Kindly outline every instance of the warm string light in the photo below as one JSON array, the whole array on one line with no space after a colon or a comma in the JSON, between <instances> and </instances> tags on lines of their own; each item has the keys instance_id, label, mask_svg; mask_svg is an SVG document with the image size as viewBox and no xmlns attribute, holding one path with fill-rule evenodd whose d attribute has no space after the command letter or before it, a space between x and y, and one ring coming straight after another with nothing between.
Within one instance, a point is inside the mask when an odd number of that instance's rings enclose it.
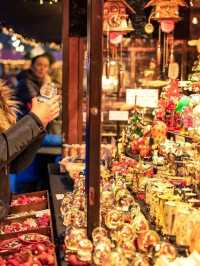
<instances>
[{"instance_id":1,"label":"warm string light","mask_svg":"<svg viewBox=\"0 0 200 266\"><path fill-rule=\"evenodd\" d=\"M60 0L24 0L24 2L32 2L30 1L35 2L41 5L48 4L52 5L53 4L58 4L56 3L60 2Z\"/></svg>"},{"instance_id":2,"label":"warm string light","mask_svg":"<svg viewBox=\"0 0 200 266\"><path fill-rule=\"evenodd\" d=\"M37 41L36 40L23 37L22 35L17 33L11 28L2 27L1 29L2 33L10 37L12 42L13 47L17 50L15 51L24 52L25 46L30 46L33 48L38 46L42 46L42 43ZM61 48L61 46L53 42L46 45L51 49L59 51ZM56 1L58 0L54 0Z\"/></svg>"},{"instance_id":3,"label":"warm string light","mask_svg":"<svg viewBox=\"0 0 200 266\"><path fill-rule=\"evenodd\" d=\"M59 2L59 0L38 0L41 6L42 5L46 3L48 3L52 5L53 4L55 4Z\"/></svg>"}]
</instances>

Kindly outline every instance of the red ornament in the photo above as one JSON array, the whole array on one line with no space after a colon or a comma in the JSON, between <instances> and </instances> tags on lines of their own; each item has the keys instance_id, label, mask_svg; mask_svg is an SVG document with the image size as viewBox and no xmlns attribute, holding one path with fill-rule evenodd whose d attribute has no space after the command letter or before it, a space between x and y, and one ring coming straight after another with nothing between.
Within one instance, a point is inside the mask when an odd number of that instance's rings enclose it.
<instances>
[{"instance_id":1,"label":"red ornament","mask_svg":"<svg viewBox=\"0 0 200 266\"><path fill-rule=\"evenodd\" d=\"M110 32L110 43L114 45L117 45L121 43L123 39L123 35L120 33L114 32Z\"/></svg>"},{"instance_id":2,"label":"red ornament","mask_svg":"<svg viewBox=\"0 0 200 266\"><path fill-rule=\"evenodd\" d=\"M144 158L145 157L149 156L150 154L150 152L151 150L149 145L141 145L140 148L140 156Z\"/></svg>"},{"instance_id":3,"label":"red ornament","mask_svg":"<svg viewBox=\"0 0 200 266\"><path fill-rule=\"evenodd\" d=\"M164 20L160 22L161 28L162 31L166 33L170 33L174 30L175 26L175 22L172 20Z\"/></svg>"},{"instance_id":4,"label":"red ornament","mask_svg":"<svg viewBox=\"0 0 200 266\"><path fill-rule=\"evenodd\" d=\"M174 102L170 101L167 106L166 109L166 110L170 112L170 111L174 111L176 107L176 106Z\"/></svg>"},{"instance_id":5,"label":"red ornament","mask_svg":"<svg viewBox=\"0 0 200 266\"><path fill-rule=\"evenodd\" d=\"M74 254L69 254L68 257L68 261L69 265L74 266L90 266L90 264L86 262L84 262L78 259L76 255Z\"/></svg>"},{"instance_id":6,"label":"red ornament","mask_svg":"<svg viewBox=\"0 0 200 266\"><path fill-rule=\"evenodd\" d=\"M143 146L144 145L148 145L149 141L147 137L140 137L137 142L138 144L138 146L139 150L141 145Z\"/></svg>"}]
</instances>

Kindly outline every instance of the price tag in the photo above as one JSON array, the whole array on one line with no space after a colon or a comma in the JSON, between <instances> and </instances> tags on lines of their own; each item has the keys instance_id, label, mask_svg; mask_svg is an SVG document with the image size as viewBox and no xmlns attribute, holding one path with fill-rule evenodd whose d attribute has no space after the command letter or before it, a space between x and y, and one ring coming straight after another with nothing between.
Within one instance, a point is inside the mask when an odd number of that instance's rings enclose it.
<instances>
[{"instance_id":1,"label":"price tag","mask_svg":"<svg viewBox=\"0 0 200 266\"><path fill-rule=\"evenodd\" d=\"M126 103L129 104L134 104L138 106L144 107L155 108L158 106L158 90L156 89L127 89L126 92Z\"/></svg>"},{"instance_id":2,"label":"price tag","mask_svg":"<svg viewBox=\"0 0 200 266\"><path fill-rule=\"evenodd\" d=\"M112 121L128 121L129 116L129 112L127 111L109 111L109 120Z\"/></svg>"},{"instance_id":3,"label":"price tag","mask_svg":"<svg viewBox=\"0 0 200 266\"><path fill-rule=\"evenodd\" d=\"M136 105L136 98L138 89L127 89L126 92L126 102L127 104L131 104Z\"/></svg>"},{"instance_id":4,"label":"price tag","mask_svg":"<svg viewBox=\"0 0 200 266\"><path fill-rule=\"evenodd\" d=\"M55 195L57 200L62 200L64 198L64 194L57 194Z\"/></svg>"}]
</instances>

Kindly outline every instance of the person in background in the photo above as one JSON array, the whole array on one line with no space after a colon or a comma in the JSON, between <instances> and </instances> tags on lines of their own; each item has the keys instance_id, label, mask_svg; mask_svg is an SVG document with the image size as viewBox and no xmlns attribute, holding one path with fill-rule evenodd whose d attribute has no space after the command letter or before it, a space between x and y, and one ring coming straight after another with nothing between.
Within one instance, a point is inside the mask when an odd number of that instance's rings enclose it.
<instances>
[{"instance_id":1,"label":"person in background","mask_svg":"<svg viewBox=\"0 0 200 266\"><path fill-rule=\"evenodd\" d=\"M16 88L16 92L15 92L17 100L21 102L20 109L19 117L23 117L24 115L30 111L32 98L39 96L41 91L40 91L43 85L50 82L51 79L48 73L51 65L53 63L53 59L50 55L46 53L42 53L32 58L31 65L30 69L26 70L24 70L17 75L18 84Z\"/></svg>"},{"instance_id":2,"label":"person in background","mask_svg":"<svg viewBox=\"0 0 200 266\"><path fill-rule=\"evenodd\" d=\"M8 173L11 172L18 172L27 167L31 163L42 140L45 134L45 129L48 123L50 122L58 116L60 111L59 102L59 96L56 96L51 99L44 102L39 102L37 98L33 98L32 103L31 111L23 117L20 121L16 122L16 101L13 100L11 91L2 81L0 84L0 220L6 216L9 208L10 196Z\"/></svg>"},{"instance_id":3,"label":"person in background","mask_svg":"<svg viewBox=\"0 0 200 266\"><path fill-rule=\"evenodd\" d=\"M13 191L18 191L16 192L23 193L30 192L34 186L35 190L43 190L48 189L48 164L53 163L57 160L58 156L51 153L53 147L61 147L62 143L61 127L61 123L55 120L48 124L47 133L43 139L40 147L44 148L39 150L32 164L23 171L16 175L11 175L11 184L13 184ZM31 107L33 97L39 97L44 96L44 91L57 91L56 86L51 86L53 85L50 75L49 77L50 69L53 62L52 56L42 50L35 50L31 55L32 58L30 68L21 72L17 75L18 83L15 92L16 98L20 103L20 109L18 113L18 119L20 119L30 111ZM15 182L15 180L20 180L20 182Z\"/></svg>"}]
</instances>

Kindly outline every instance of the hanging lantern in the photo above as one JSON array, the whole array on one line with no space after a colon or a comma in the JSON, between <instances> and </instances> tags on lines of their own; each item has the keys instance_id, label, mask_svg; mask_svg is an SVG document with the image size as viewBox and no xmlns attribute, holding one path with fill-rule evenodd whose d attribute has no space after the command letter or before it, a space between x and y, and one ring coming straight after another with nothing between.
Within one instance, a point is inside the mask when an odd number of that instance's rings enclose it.
<instances>
[{"instance_id":1,"label":"hanging lantern","mask_svg":"<svg viewBox=\"0 0 200 266\"><path fill-rule=\"evenodd\" d=\"M124 0L109 0L104 3L104 14L103 29L104 33L113 32L120 32L123 34L125 34L134 30L128 12L127 14L127 10L132 13L135 13L134 9Z\"/></svg>"},{"instance_id":2,"label":"hanging lantern","mask_svg":"<svg viewBox=\"0 0 200 266\"><path fill-rule=\"evenodd\" d=\"M164 34L163 35L163 66L162 70L165 74L168 67L169 68L168 75L169 78L175 79L178 77L179 73L179 69L178 64L174 62L174 42L173 40L170 44L170 39L173 39L173 34L175 27L175 23L181 20L181 18L179 15L179 7L187 7L186 0L150 0L145 6L145 8L152 6L153 8L148 20L148 24L146 25L151 25L151 19L158 21L160 23L159 40L158 46L159 56L158 58L160 63L160 50L161 34L161 30Z\"/></svg>"},{"instance_id":3,"label":"hanging lantern","mask_svg":"<svg viewBox=\"0 0 200 266\"><path fill-rule=\"evenodd\" d=\"M104 2L103 32L106 36L106 59L104 63L105 76L108 81L111 77L111 62L115 62L115 67L117 64L118 70L118 75L116 75L117 86L117 90L118 97L125 92L125 69L123 61L123 37L129 32L134 31L133 26L129 15L135 13L134 9L124 0L108 0Z\"/></svg>"}]
</instances>

